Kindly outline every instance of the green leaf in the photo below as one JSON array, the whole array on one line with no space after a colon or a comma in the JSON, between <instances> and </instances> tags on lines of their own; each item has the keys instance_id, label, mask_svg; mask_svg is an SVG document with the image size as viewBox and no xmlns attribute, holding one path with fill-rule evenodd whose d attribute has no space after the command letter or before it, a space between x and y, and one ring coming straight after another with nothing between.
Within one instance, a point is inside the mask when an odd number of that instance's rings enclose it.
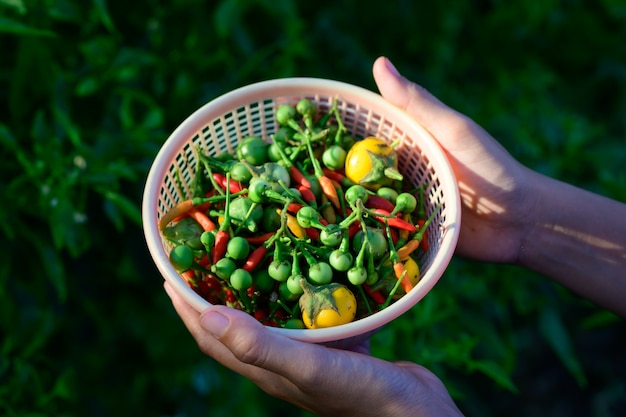
<instances>
[{"instance_id":1,"label":"green leaf","mask_svg":"<svg viewBox=\"0 0 626 417\"><path fill-rule=\"evenodd\" d=\"M539 317L539 328L541 333L562 363L574 377L581 388L587 385L587 380L581 365L575 353L567 330L564 325L560 316L556 310L550 306L542 310Z\"/></svg>"},{"instance_id":2,"label":"green leaf","mask_svg":"<svg viewBox=\"0 0 626 417\"><path fill-rule=\"evenodd\" d=\"M477 361L471 363L470 369L475 369L486 375L492 379L501 386L514 393L518 393L518 389L511 378L508 372L500 366L496 362L488 360L481 361Z\"/></svg>"},{"instance_id":3,"label":"green leaf","mask_svg":"<svg viewBox=\"0 0 626 417\"><path fill-rule=\"evenodd\" d=\"M18 13L23 14L27 11L23 1L21 0L0 0L0 6L4 6L15 9Z\"/></svg>"},{"instance_id":4,"label":"green leaf","mask_svg":"<svg viewBox=\"0 0 626 417\"><path fill-rule=\"evenodd\" d=\"M78 147L82 145L81 141L81 137L79 129L64 109L62 109L57 105L53 105L52 110L54 117L57 122L73 144L74 146Z\"/></svg>"},{"instance_id":5,"label":"green leaf","mask_svg":"<svg viewBox=\"0 0 626 417\"><path fill-rule=\"evenodd\" d=\"M14 151L17 147L17 142L15 138L8 127L4 124L0 123L0 144Z\"/></svg>"},{"instance_id":6,"label":"green leaf","mask_svg":"<svg viewBox=\"0 0 626 417\"><path fill-rule=\"evenodd\" d=\"M109 190L99 190L104 196L107 202L113 204L113 207L110 207L106 210L107 214L119 230L123 230L123 223L122 219L117 211L118 210L137 225L142 224L141 211L138 205L128 198L116 192ZM111 210L114 206L115 210Z\"/></svg>"},{"instance_id":7,"label":"green leaf","mask_svg":"<svg viewBox=\"0 0 626 417\"><path fill-rule=\"evenodd\" d=\"M32 27L6 17L0 16L0 32L9 33L18 35L29 36L55 37L58 35L54 32L49 30L44 29L40 29Z\"/></svg>"},{"instance_id":8,"label":"green leaf","mask_svg":"<svg viewBox=\"0 0 626 417\"><path fill-rule=\"evenodd\" d=\"M58 300L62 303L66 301L68 292L66 278L66 272L58 251L46 244L39 248L41 258L43 262L43 266L46 273L46 277L49 278L58 296Z\"/></svg>"},{"instance_id":9,"label":"green leaf","mask_svg":"<svg viewBox=\"0 0 626 417\"><path fill-rule=\"evenodd\" d=\"M98 15L102 23L107 29L111 33L116 33L117 31L114 24L108 11L106 0L93 0L97 10Z\"/></svg>"}]
</instances>

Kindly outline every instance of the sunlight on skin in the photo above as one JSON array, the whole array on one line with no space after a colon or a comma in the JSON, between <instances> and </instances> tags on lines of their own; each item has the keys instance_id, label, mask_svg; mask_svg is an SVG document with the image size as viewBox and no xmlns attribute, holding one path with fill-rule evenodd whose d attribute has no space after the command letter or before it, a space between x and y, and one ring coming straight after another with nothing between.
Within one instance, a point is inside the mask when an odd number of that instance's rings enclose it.
<instances>
[{"instance_id":1,"label":"sunlight on skin","mask_svg":"<svg viewBox=\"0 0 626 417\"><path fill-rule=\"evenodd\" d=\"M484 197L477 197L476 192L466 184L459 181L458 185L462 202L464 206L471 207L478 215L493 214L502 214L506 211L504 208L493 201Z\"/></svg>"},{"instance_id":2,"label":"sunlight on skin","mask_svg":"<svg viewBox=\"0 0 626 417\"><path fill-rule=\"evenodd\" d=\"M622 260L626 259L626 248L618 243L602 238L558 225L546 225L542 226L555 232L569 237L580 243L582 245L594 247L602 251L601 252L598 257L599 260L608 262L612 264L616 264L621 263L620 259ZM617 252L617 256L609 256L607 255Z\"/></svg>"}]
</instances>

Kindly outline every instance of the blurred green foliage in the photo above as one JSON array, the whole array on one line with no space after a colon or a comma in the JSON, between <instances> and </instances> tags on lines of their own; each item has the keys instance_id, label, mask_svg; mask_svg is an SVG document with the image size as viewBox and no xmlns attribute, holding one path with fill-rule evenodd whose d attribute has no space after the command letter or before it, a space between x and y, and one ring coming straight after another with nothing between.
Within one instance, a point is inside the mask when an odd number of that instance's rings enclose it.
<instances>
[{"instance_id":1,"label":"blurred green foliage","mask_svg":"<svg viewBox=\"0 0 626 417\"><path fill-rule=\"evenodd\" d=\"M477 120L523 163L541 172L626 202L625 146L626 82L626 7L621 0L528 2L495 0L434 2L402 0L368 5L358 1L300 2L293 0L139 0L0 0L0 142L1 146L0 223L4 249L0 252L0 414L8 416L97 416L120 415L165 416L233 416L309 415L262 393L255 386L202 355L172 309L144 244L139 209L145 176L158 149L175 126L202 104L232 89L259 80L291 76L313 76L336 79L375 89L370 67L377 56L388 55L405 75L425 86L446 103ZM412 360L431 368L444 380L466 415L619 416L626 412L625 322L541 277L512 266L487 265L455 258L440 283L418 306L374 336L371 351L380 358Z\"/></svg>"}]
</instances>

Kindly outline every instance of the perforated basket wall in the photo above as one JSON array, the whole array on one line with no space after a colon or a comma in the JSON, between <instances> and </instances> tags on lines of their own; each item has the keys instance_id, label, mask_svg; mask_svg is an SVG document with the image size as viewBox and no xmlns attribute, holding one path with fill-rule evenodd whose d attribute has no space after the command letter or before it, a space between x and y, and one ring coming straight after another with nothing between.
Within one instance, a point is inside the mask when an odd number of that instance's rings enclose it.
<instances>
[{"instance_id":1,"label":"perforated basket wall","mask_svg":"<svg viewBox=\"0 0 626 417\"><path fill-rule=\"evenodd\" d=\"M460 219L460 209L458 189L452 170L438 145L431 136L404 113L373 92L359 87L335 81L307 78L293 78L267 81L244 87L219 97L197 110L172 133L158 154L149 173L144 194L143 211L144 229L149 250L160 272L188 302L199 311L211 305L186 285L170 264L167 255L169 248L159 233L158 220L170 207L190 196L190 184L194 175L196 163L195 153L199 151L211 155L218 155L225 152L234 153L239 141L250 134L268 139L278 128L274 115L277 108L286 103L295 105L301 98L307 98L316 103L319 113L327 113L336 99L343 123L356 138L376 136L391 142L399 140L400 144L397 148L400 172L416 186L426 185L425 193L428 216L437 208L437 212L428 232L430 248L421 261L421 280L411 292L388 308L374 315L343 326L329 329L303 330L276 329L298 339L320 342L343 339L365 333L364 326L371 331L406 311L423 297L442 275L450 260L456 244Z\"/></svg>"}]
</instances>

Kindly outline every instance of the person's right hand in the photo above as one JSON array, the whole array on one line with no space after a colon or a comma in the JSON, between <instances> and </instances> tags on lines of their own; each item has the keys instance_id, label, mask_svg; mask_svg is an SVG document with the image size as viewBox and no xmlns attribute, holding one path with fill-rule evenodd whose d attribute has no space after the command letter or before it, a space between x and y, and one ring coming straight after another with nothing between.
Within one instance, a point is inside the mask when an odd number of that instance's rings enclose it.
<instances>
[{"instance_id":1,"label":"person's right hand","mask_svg":"<svg viewBox=\"0 0 626 417\"><path fill-rule=\"evenodd\" d=\"M499 143L477 124L467 117L445 105L422 87L401 76L387 58L379 57L374 64L373 74L381 95L388 101L402 109L428 131L439 143L446 153L457 179L461 195L462 205L461 229L457 250L459 255L485 261L515 263L518 259L520 247L533 222L528 220L537 204L537 199L531 190L535 174L516 161Z\"/></svg>"}]
</instances>

